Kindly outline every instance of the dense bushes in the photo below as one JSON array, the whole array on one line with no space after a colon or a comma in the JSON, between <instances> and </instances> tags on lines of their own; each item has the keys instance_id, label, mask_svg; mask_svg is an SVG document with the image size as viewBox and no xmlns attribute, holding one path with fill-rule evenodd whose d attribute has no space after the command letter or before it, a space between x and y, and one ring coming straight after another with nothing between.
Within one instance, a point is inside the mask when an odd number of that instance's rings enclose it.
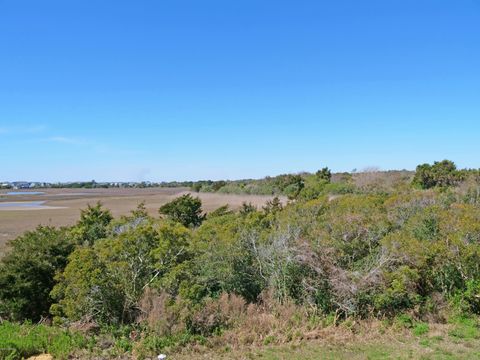
<instances>
[{"instance_id":1,"label":"dense bushes","mask_svg":"<svg viewBox=\"0 0 480 360\"><path fill-rule=\"evenodd\" d=\"M27 232L10 243L11 250L2 260L0 264L0 317L16 320L22 320L29 319L37 321L43 316L48 316L52 301L49 294L55 283L54 279L56 272L62 271L67 263L67 257L75 247L72 239L68 237L66 229L57 229L50 227L39 226L35 231Z\"/></svg>"},{"instance_id":2,"label":"dense bushes","mask_svg":"<svg viewBox=\"0 0 480 360\"><path fill-rule=\"evenodd\" d=\"M427 189L437 187L446 187L458 184L466 179L471 178L477 181L479 180L479 170L469 169L458 170L455 164L451 161L447 160L442 160L444 161L436 162L432 165L428 164L424 164L417 166L415 175L413 180L413 184L418 186L423 189Z\"/></svg>"},{"instance_id":3,"label":"dense bushes","mask_svg":"<svg viewBox=\"0 0 480 360\"><path fill-rule=\"evenodd\" d=\"M176 199L169 203L162 206L159 210L160 214L165 215L166 217L187 227L192 226L196 226L200 225L204 218L202 214L201 203L200 199L192 197L189 193Z\"/></svg>"},{"instance_id":4,"label":"dense bushes","mask_svg":"<svg viewBox=\"0 0 480 360\"><path fill-rule=\"evenodd\" d=\"M312 178L284 177L275 182L277 187L294 191L297 199L286 204L276 197L259 210L246 203L238 212L222 207L207 216L202 212L200 199L186 195L161 208L165 219L150 218L142 205L128 216L113 221L109 212L98 205L84 211L78 224L68 229L40 228L13 241L10 253L1 261L0 296L1 316L12 320L37 319L43 316L54 316L56 322L66 324L78 321L86 321L108 326L140 324L147 333L174 339L189 339L222 334L250 321L265 337L273 332L272 328L294 319L365 317L393 317L404 311L414 311L417 317L440 316L440 309L455 306L465 312L480 313L480 206L478 201L479 186L474 177L456 187L444 187L456 183L437 179L439 188L423 190L410 186L409 179L388 188L375 177L331 183L329 171L324 169ZM382 184L380 190L368 184ZM255 343L250 334L246 342ZM282 311L291 315L278 316ZM263 334L262 326L270 329Z\"/></svg>"},{"instance_id":5,"label":"dense bushes","mask_svg":"<svg viewBox=\"0 0 480 360\"><path fill-rule=\"evenodd\" d=\"M79 222L74 227L57 229L52 227L39 226L35 231L27 232L10 243L11 250L2 260L0 264L0 316L15 320L23 320L28 319L36 321L45 316L49 316L49 309L53 302L50 293L56 282L54 277L63 271L68 262L68 257L78 244L89 247L98 240L106 236L108 226L112 219L110 212L106 210L99 203L94 206L89 205L87 209L82 210Z\"/></svg>"}]
</instances>

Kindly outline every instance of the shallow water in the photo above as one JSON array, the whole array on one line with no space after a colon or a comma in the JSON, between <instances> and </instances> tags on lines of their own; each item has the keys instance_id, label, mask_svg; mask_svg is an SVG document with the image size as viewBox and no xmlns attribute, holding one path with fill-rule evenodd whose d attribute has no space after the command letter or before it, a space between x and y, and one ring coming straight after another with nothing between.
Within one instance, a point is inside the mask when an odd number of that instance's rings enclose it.
<instances>
[{"instance_id":1,"label":"shallow water","mask_svg":"<svg viewBox=\"0 0 480 360\"><path fill-rule=\"evenodd\" d=\"M26 207L42 207L45 202L46 201L34 201L30 202L0 202L0 208L6 208L13 207L11 208Z\"/></svg>"},{"instance_id":2,"label":"shallow water","mask_svg":"<svg viewBox=\"0 0 480 360\"><path fill-rule=\"evenodd\" d=\"M19 196L17 195L41 195L45 194L44 192L28 191L23 191L21 192L9 192L5 195Z\"/></svg>"}]
</instances>

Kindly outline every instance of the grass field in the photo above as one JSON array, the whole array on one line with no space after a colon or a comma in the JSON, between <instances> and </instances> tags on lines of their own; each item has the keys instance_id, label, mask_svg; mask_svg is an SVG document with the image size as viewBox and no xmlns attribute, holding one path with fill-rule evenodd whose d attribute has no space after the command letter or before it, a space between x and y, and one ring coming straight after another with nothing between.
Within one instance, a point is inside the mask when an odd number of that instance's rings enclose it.
<instances>
[{"instance_id":1,"label":"grass field","mask_svg":"<svg viewBox=\"0 0 480 360\"><path fill-rule=\"evenodd\" d=\"M84 208L89 204L93 204L100 200L111 211L115 217L126 214L137 206L140 202L144 201L147 209L151 215L158 216L158 207L187 192L187 188L149 188L145 189L47 189L43 195L23 195L17 196L6 195L8 191L0 191L0 203L18 202L44 201L45 209L12 207L0 208L0 253L4 251L7 242L27 230L32 230L39 224L56 226L71 225L79 219L80 209ZM203 209L208 212L227 204L233 209L238 208L244 202L250 202L257 206L261 206L271 197L265 196L233 195L220 194L201 193L193 195L200 197L203 203Z\"/></svg>"}]
</instances>

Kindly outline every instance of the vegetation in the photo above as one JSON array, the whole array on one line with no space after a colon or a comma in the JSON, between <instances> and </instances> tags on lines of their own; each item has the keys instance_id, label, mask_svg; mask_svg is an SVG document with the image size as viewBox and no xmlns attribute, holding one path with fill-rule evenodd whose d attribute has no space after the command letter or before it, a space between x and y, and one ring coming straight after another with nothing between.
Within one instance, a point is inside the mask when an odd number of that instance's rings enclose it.
<instances>
[{"instance_id":1,"label":"vegetation","mask_svg":"<svg viewBox=\"0 0 480 360\"><path fill-rule=\"evenodd\" d=\"M378 337L387 332L398 332L425 347L435 347L439 358L444 350L429 333L438 326L446 339L476 342L480 337L478 323L480 311L480 184L477 171L457 170L455 164L445 161L431 165L420 165L413 177L404 172L380 173L375 171L334 176L326 168L313 175L293 175L270 179L266 182L290 196L287 205L276 197L260 209L246 203L238 212L224 206L208 214L203 214L201 200L187 194L162 207L159 218L150 217L142 204L128 216L116 219L100 203L83 211L77 224L68 228L40 227L12 241L9 254L2 259L0 266L0 317L9 321L52 319L54 326L40 326L38 331L50 333L63 344L58 354L77 351L94 354L104 337L110 338L108 358L124 354L138 358L150 357L164 351L176 352L201 347L215 352L227 345L233 353L243 347L269 347L313 339L328 331L365 332L375 324ZM20 333L35 326L4 322L0 330L7 333L15 358L52 350L46 346L21 344ZM78 329L89 329L80 335ZM225 183L217 191L232 184ZM383 351L395 351L387 346Z\"/></svg>"},{"instance_id":2,"label":"vegetation","mask_svg":"<svg viewBox=\"0 0 480 360\"><path fill-rule=\"evenodd\" d=\"M66 235L66 230L40 226L35 231L26 233L10 243L11 250L2 260L0 264L0 312L3 318L14 320L29 320L37 321L42 317L48 316L52 302L49 294L55 283L54 279L56 272L62 271L67 263L67 257L74 249L74 242Z\"/></svg>"},{"instance_id":3,"label":"vegetation","mask_svg":"<svg viewBox=\"0 0 480 360\"><path fill-rule=\"evenodd\" d=\"M187 227L194 227L200 225L204 218L201 207L202 205L200 198L193 198L190 194L186 194L176 199L169 203L162 206L159 211L161 215L166 215L166 217L175 222L177 222Z\"/></svg>"},{"instance_id":4,"label":"vegetation","mask_svg":"<svg viewBox=\"0 0 480 360\"><path fill-rule=\"evenodd\" d=\"M436 162L432 165L426 164L419 165L416 170L416 173L414 179L414 183L424 189L432 188L438 186L449 186L454 184L461 179L461 173L457 171L456 165L453 162L446 160L440 162Z\"/></svg>"},{"instance_id":5,"label":"vegetation","mask_svg":"<svg viewBox=\"0 0 480 360\"><path fill-rule=\"evenodd\" d=\"M55 327L43 325L33 325L28 323L21 325L15 324L5 321L0 324L0 359L21 359L43 353L50 353L57 359L68 359L71 353L80 349L88 348L90 340L79 333L72 332Z\"/></svg>"}]
</instances>

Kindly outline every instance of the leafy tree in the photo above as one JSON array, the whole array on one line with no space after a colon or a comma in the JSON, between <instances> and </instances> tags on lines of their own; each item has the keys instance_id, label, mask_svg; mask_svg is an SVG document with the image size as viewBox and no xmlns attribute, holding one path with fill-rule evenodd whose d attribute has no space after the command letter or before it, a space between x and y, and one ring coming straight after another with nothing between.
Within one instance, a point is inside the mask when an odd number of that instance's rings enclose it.
<instances>
[{"instance_id":1,"label":"leafy tree","mask_svg":"<svg viewBox=\"0 0 480 360\"><path fill-rule=\"evenodd\" d=\"M47 316L52 300L49 295L55 283L54 277L57 272L62 271L66 265L68 255L74 250L74 242L68 238L65 230L39 226L36 230L30 231L10 242L10 250L0 264L0 316L15 320L30 320L37 321L43 316Z\"/></svg>"},{"instance_id":2,"label":"leafy tree","mask_svg":"<svg viewBox=\"0 0 480 360\"><path fill-rule=\"evenodd\" d=\"M312 183L308 183L298 196L298 199L307 200L311 200L316 199L320 197L325 194L328 183L324 180L319 180L321 181L316 181Z\"/></svg>"},{"instance_id":3,"label":"leafy tree","mask_svg":"<svg viewBox=\"0 0 480 360\"><path fill-rule=\"evenodd\" d=\"M328 183L332 182L331 181L332 174L330 169L327 167L322 168L322 169L317 171L316 174L315 174L318 180L325 181Z\"/></svg>"},{"instance_id":4,"label":"leafy tree","mask_svg":"<svg viewBox=\"0 0 480 360\"><path fill-rule=\"evenodd\" d=\"M227 185L227 182L225 181L215 181L212 185L213 191L216 192L217 192L226 185Z\"/></svg>"},{"instance_id":5,"label":"leafy tree","mask_svg":"<svg viewBox=\"0 0 480 360\"><path fill-rule=\"evenodd\" d=\"M95 206L88 205L87 209L81 210L80 219L78 223L71 230L71 235L77 244L92 245L96 240L104 238L107 236L108 226L113 219L111 212L107 209L103 209L101 202L97 202Z\"/></svg>"},{"instance_id":6,"label":"leafy tree","mask_svg":"<svg viewBox=\"0 0 480 360\"><path fill-rule=\"evenodd\" d=\"M131 228L117 236L99 240L91 247L79 247L71 255L64 272L56 277L58 282L52 292L52 297L56 299L56 303L52 305L51 312L58 318L66 318L70 320L78 320L82 318L89 318L104 324L127 323L133 321L137 314L137 303L142 294L145 287L151 282L155 275L155 271L153 251L160 243L159 232L152 223L146 223L134 228Z\"/></svg>"},{"instance_id":7,"label":"leafy tree","mask_svg":"<svg viewBox=\"0 0 480 360\"><path fill-rule=\"evenodd\" d=\"M233 214L226 216L207 219L193 235L192 250L195 255L190 266L191 272L191 277L188 287L183 287L182 294L189 298L198 300L208 296L215 297L224 292L234 293L240 295L248 301L256 301L260 293L265 287L265 280L262 276L262 272L258 267L257 255L255 249L259 240L263 236L265 229L262 222L264 215L260 212L251 212L245 215Z\"/></svg>"},{"instance_id":8,"label":"leafy tree","mask_svg":"<svg viewBox=\"0 0 480 360\"><path fill-rule=\"evenodd\" d=\"M140 202L135 210L131 211L131 215L133 219L144 219L149 218L148 212L144 201Z\"/></svg>"},{"instance_id":9,"label":"leafy tree","mask_svg":"<svg viewBox=\"0 0 480 360\"><path fill-rule=\"evenodd\" d=\"M117 323L121 317L122 301L122 295L117 289L109 276L105 262L101 258L95 247L79 247L70 257L64 272L58 275L56 279L58 283L52 290L51 295L56 302L52 305L50 310L56 321L60 321L63 319L74 321L84 318L102 323L107 323L115 320Z\"/></svg>"},{"instance_id":10,"label":"leafy tree","mask_svg":"<svg viewBox=\"0 0 480 360\"><path fill-rule=\"evenodd\" d=\"M181 224L172 222L168 222L161 225L158 230L158 244L152 252L155 263L155 273L152 285L165 291L173 295L177 295L182 282L189 278L189 274L188 261L192 258L191 241L191 232Z\"/></svg>"},{"instance_id":11,"label":"leafy tree","mask_svg":"<svg viewBox=\"0 0 480 360\"><path fill-rule=\"evenodd\" d=\"M300 193L305 186L304 179L299 175L293 175L289 174L289 175L282 176L276 181L279 185L281 190L284 194L288 196L288 198L292 200L297 198Z\"/></svg>"},{"instance_id":12,"label":"leafy tree","mask_svg":"<svg viewBox=\"0 0 480 360\"><path fill-rule=\"evenodd\" d=\"M187 227L195 227L201 224L205 217L202 213L202 202L198 197L194 198L190 194L186 194L176 199L171 202L164 205L160 208L159 212L164 215L169 219L173 221L177 222Z\"/></svg>"},{"instance_id":13,"label":"leafy tree","mask_svg":"<svg viewBox=\"0 0 480 360\"><path fill-rule=\"evenodd\" d=\"M436 162L432 165L428 164L424 164L417 166L415 176L412 182L423 189L427 189L432 188L437 186L442 187L454 185L458 181L460 177L455 164L451 161L447 160L444 160L440 162Z\"/></svg>"}]
</instances>

